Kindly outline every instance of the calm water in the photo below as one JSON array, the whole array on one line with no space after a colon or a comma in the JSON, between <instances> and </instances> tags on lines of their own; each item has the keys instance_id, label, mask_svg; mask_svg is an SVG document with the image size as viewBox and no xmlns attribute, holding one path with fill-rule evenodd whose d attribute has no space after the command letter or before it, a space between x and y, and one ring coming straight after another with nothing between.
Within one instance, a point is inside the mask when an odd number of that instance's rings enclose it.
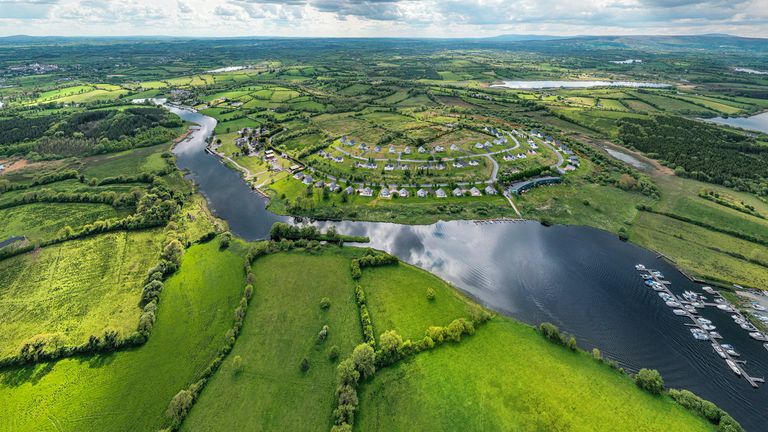
<instances>
[{"instance_id":1,"label":"calm water","mask_svg":"<svg viewBox=\"0 0 768 432\"><path fill-rule=\"evenodd\" d=\"M646 163L641 161L632 155L623 152L618 150L613 149L609 147L605 147L606 152L613 157L637 168L643 170L647 170L651 167Z\"/></svg>"},{"instance_id":2,"label":"calm water","mask_svg":"<svg viewBox=\"0 0 768 432\"><path fill-rule=\"evenodd\" d=\"M393 253L405 261L434 273L495 310L532 324L549 321L574 334L583 349L600 348L607 357L617 360L627 369L635 371L642 367L659 369L669 387L689 389L721 406L752 431L765 430L768 423L768 394L765 388L754 390L745 381L734 376L707 343L694 340L683 320L671 313L655 292L645 287L633 265L642 263L662 271L673 284L672 289L677 292L698 287L650 251L618 240L614 235L594 228L566 226L545 227L535 222L480 225L465 220L417 226L359 222L316 222L323 229L333 225L342 233L369 236L373 247ZM217 215L227 220L233 233L250 240L266 237L273 222L290 220L267 212L263 198L249 189L236 173L205 152L205 138L215 126L215 120L196 113L174 109L183 119L201 124L201 131L175 149L179 166L188 170ZM728 315L712 308L701 314L712 320L724 338L724 342L733 344L747 362L747 370L756 376L768 376L768 352L733 323Z\"/></svg>"},{"instance_id":3,"label":"calm water","mask_svg":"<svg viewBox=\"0 0 768 432\"><path fill-rule=\"evenodd\" d=\"M709 121L734 127L768 133L768 112L763 113L748 117L735 117L725 118L719 117L706 120Z\"/></svg>"},{"instance_id":4,"label":"calm water","mask_svg":"<svg viewBox=\"0 0 768 432\"><path fill-rule=\"evenodd\" d=\"M497 84L491 85L491 87L498 88L527 89L558 88L580 88L603 87L649 87L658 88L669 87L669 84L644 82L624 81L575 81L555 80L549 81L545 80L541 81L526 81L503 81L503 84Z\"/></svg>"}]
</instances>

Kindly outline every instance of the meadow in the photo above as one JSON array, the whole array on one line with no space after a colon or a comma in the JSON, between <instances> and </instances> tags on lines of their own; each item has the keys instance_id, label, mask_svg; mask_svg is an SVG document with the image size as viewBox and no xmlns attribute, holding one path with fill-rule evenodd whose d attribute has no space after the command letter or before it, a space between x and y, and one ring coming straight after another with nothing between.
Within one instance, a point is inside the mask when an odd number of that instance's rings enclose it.
<instances>
[{"instance_id":1,"label":"meadow","mask_svg":"<svg viewBox=\"0 0 768 432\"><path fill-rule=\"evenodd\" d=\"M0 358L17 354L23 342L39 337L49 341L48 346L82 344L92 335L102 335L106 329L116 330L125 337L135 329L140 313L138 301L146 272L153 264L160 250L157 230L139 232L120 232L104 234L82 240L71 241L0 261L0 312L5 318L0 326Z\"/></svg>"},{"instance_id":2,"label":"meadow","mask_svg":"<svg viewBox=\"0 0 768 432\"><path fill-rule=\"evenodd\" d=\"M60 203L53 204L47 203L45 204L32 204L0 210L0 220L5 221L0 228L0 239L5 239L14 236L23 236L32 242L49 240L57 237L59 232L66 226L76 228L99 220L117 217L119 212L109 205L101 204Z\"/></svg>"},{"instance_id":3,"label":"meadow","mask_svg":"<svg viewBox=\"0 0 768 432\"><path fill-rule=\"evenodd\" d=\"M161 429L166 423L165 411L172 397L181 389L193 382L216 354L224 339L225 332L232 326L233 311L239 302L243 287L242 257L231 251L220 251L216 240L206 244L194 246L187 250L180 270L166 282L161 298L156 324L148 342L141 347L110 354L68 359L0 371L0 404L4 408L0 414L0 430L73 431L128 431Z\"/></svg>"}]
</instances>

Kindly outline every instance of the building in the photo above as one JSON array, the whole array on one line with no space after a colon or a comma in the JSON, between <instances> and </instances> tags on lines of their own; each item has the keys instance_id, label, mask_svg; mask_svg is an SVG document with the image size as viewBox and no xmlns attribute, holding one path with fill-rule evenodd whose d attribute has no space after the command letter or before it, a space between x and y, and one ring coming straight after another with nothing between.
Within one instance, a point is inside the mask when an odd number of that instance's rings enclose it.
<instances>
[{"instance_id":1,"label":"building","mask_svg":"<svg viewBox=\"0 0 768 432\"><path fill-rule=\"evenodd\" d=\"M509 194L520 194L528 190L538 186L545 185L561 183L562 179L559 177L547 176L549 177L542 177L516 182L511 185L509 189Z\"/></svg>"},{"instance_id":2,"label":"building","mask_svg":"<svg viewBox=\"0 0 768 432\"><path fill-rule=\"evenodd\" d=\"M389 190L385 188L382 188L380 192L380 196L387 199L391 198L391 194Z\"/></svg>"},{"instance_id":3,"label":"building","mask_svg":"<svg viewBox=\"0 0 768 432\"><path fill-rule=\"evenodd\" d=\"M403 151L404 154L411 154L411 151L410 147L406 146Z\"/></svg>"},{"instance_id":4,"label":"building","mask_svg":"<svg viewBox=\"0 0 768 432\"><path fill-rule=\"evenodd\" d=\"M436 197L439 198L446 198L447 196L446 192L441 188L439 188L435 193Z\"/></svg>"},{"instance_id":5,"label":"building","mask_svg":"<svg viewBox=\"0 0 768 432\"><path fill-rule=\"evenodd\" d=\"M373 196L373 192L371 188L367 187L359 191L361 196L369 197Z\"/></svg>"},{"instance_id":6,"label":"building","mask_svg":"<svg viewBox=\"0 0 768 432\"><path fill-rule=\"evenodd\" d=\"M315 187L318 188L323 188L325 186L325 182L323 180L319 180L315 183Z\"/></svg>"},{"instance_id":7,"label":"building","mask_svg":"<svg viewBox=\"0 0 768 432\"><path fill-rule=\"evenodd\" d=\"M303 178L303 183L307 185L313 184L314 180L310 175L309 177L308 175Z\"/></svg>"},{"instance_id":8,"label":"building","mask_svg":"<svg viewBox=\"0 0 768 432\"><path fill-rule=\"evenodd\" d=\"M428 197L429 193L427 190L423 189L419 189L417 192L417 196L421 198L423 198Z\"/></svg>"},{"instance_id":9,"label":"building","mask_svg":"<svg viewBox=\"0 0 768 432\"><path fill-rule=\"evenodd\" d=\"M388 153L395 153L396 151L394 146L390 146L388 151L390 152Z\"/></svg>"},{"instance_id":10,"label":"building","mask_svg":"<svg viewBox=\"0 0 768 432\"><path fill-rule=\"evenodd\" d=\"M487 185L485 189L485 194L488 195L495 195L497 194L497 190L491 185Z\"/></svg>"},{"instance_id":11,"label":"building","mask_svg":"<svg viewBox=\"0 0 768 432\"><path fill-rule=\"evenodd\" d=\"M302 180L304 178L304 174L299 172L300 173L296 173L293 177L298 180Z\"/></svg>"},{"instance_id":12,"label":"building","mask_svg":"<svg viewBox=\"0 0 768 432\"><path fill-rule=\"evenodd\" d=\"M332 182L327 185L327 186L330 191L334 192L340 189L340 187L334 182Z\"/></svg>"},{"instance_id":13,"label":"building","mask_svg":"<svg viewBox=\"0 0 768 432\"><path fill-rule=\"evenodd\" d=\"M445 150L446 149L442 146L436 146L434 150L436 151L434 152L444 152Z\"/></svg>"},{"instance_id":14,"label":"building","mask_svg":"<svg viewBox=\"0 0 768 432\"><path fill-rule=\"evenodd\" d=\"M463 168L464 166L464 165L460 160L459 162L458 160L454 162L453 165L456 168Z\"/></svg>"},{"instance_id":15,"label":"building","mask_svg":"<svg viewBox=\"0 0 768 432\"><path fill-rule=\"evenodd\" d=\"M393 171L395 169L394 165L390 164L386 164L384 167L384 170L387 171Z\"/></svg>"},{"instance_id":16,"label":"building","mask_svg":"<svg viewBox=\"0 0 768 432\"><path fill-rule=\"evenodd\" d=\"M348 186L345 190L344 188L344 193L348 195L352 195L354 192L354 188L352 186Z\"/></svg>"},{"instance_id":17,"label":"building","mask_svg":"<svg viewBox=\"0 0 768 432\"><path fill-rule=\"evenodd\" d=\"M455 144L451 144L450 149L451 151L455 151L459 150L459 147Z\"/></svg>"},{"instance_id":18,"label":"building","mask_svg":"<svg viewBox=\"0 0 768 432\"><path fill-rule=\"evenodd\" d=\"M474 197L477 197L482 196L482 192L476 187L472 187L470 190L470 194Z\"/></svg>"},{"instance_id":19,"label":"building","mask_svg":"<svg viewBox=\"0 0 768 432\"><path fill-rule=\"evenodd\" d=\"M452 192L452 193L455 197L459 197L463 196L463 192L461 188L457 187Z\"/></svg>"},{"instance_id":20,"label":"building","mask_svg":"<svg viewBox=\"0 0 768 432\"><path fill-rule=\"evenodd\" d=\"M471 159L468 163L469 166L478 166L479 164L479 162L477 160Z\"/></svg>"},{"instance_id":21,"label":"building","mask_svg":"<svg viewBox=\"0 0 768 432\"><path fill-rule=\"evenodd\" d=\"M401 197L408 197L409 195L409 193L407 189L403 188L402 187L399 191L400 198Z\"/></svg>"},{"instance_id":22,"label":"building","mask_svg":"<svg viewBox=\"0 0 768 432\"><path fill-rule=\"evenodd\" d=\"M505 154L503 157L503 160L506 161L512 161L516 159L517 158L513 155L509 154Z\"/></svg>"}]
</instances>

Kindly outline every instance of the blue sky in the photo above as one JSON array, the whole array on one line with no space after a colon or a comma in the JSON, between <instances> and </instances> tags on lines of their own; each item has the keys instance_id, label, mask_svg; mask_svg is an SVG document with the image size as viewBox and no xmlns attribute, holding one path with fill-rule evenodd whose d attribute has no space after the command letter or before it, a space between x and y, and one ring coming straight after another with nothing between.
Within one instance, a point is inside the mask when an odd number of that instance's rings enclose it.
<instances>
[{"instance_id":1,"label":"blue sky","mask_svg":"<svg viewBox=\"0 0 768 432\"><path fill-rule=\"evenodd\" d=\"M682 34L725 33L768 38L768 0L418 0L131 0L115 1L93 0L0 0L0 35L28 34L35 35L102 35L258 36L387 36L459 37L490 36L507 33L572 35L581 34Z\"/></svg>"}]
</instances>

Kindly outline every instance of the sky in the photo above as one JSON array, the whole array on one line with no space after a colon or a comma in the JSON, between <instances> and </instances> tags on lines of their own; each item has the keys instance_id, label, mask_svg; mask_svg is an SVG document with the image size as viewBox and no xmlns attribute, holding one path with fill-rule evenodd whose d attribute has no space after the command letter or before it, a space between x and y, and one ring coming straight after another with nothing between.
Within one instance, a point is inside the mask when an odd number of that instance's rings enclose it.
<instances>
[{"instance_id":1,"label":"sky","mask_svg":"<svg viewBox=\"0 0 768 432\"><path fill-rule=\"evenodd\" d=\"M374 37L482 37L506 34L589 35L643 34L686 34L725 33L743 36L768 37L768 0L126 0L116 1L94 0L0 0L0 35L119 36L123 35L216 36Z\"/></svg>"}]
</instances>

